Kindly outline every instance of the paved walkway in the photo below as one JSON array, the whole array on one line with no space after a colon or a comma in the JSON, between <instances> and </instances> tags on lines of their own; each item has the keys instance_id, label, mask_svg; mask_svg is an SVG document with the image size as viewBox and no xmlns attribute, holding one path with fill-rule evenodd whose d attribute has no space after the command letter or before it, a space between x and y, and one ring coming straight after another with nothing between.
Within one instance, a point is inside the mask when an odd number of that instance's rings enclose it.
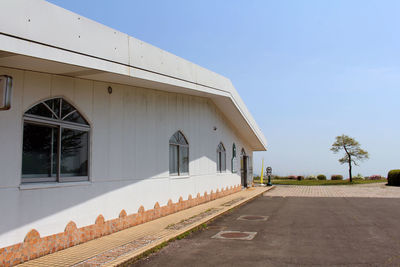
<instances>
[{"instance_id":1,"label":"paved walkway","mask_svg":"<svg viewBox=\"0 0 400 267\"><path fill-rule=\"evenodd\" d=\"M132 227L122 231L87 242L40 258L23 263L18 266L70 266L83 267L106 266L116 266L140 255L146 251L180 235L226 212L231 209L244 203L272 188L260 187L249 189L188 209L158 219L147 223Z\"/></svg>"},{"instance_id":2,"label":"paved walkway","mask_svg":"<svg viewBox=\"0 0 400 267\"><path fill-rule=\"evenodd\" d=\"M374 184L348 185L341 185L333 186L335 185L325 186L308 186L286 185L277 185L274 190L265 195L269 196L292 197L352 197L375 198L400 198L400 187L395 187L387 186L383 183L378 183Z\"/></svg>"}]
</instances>

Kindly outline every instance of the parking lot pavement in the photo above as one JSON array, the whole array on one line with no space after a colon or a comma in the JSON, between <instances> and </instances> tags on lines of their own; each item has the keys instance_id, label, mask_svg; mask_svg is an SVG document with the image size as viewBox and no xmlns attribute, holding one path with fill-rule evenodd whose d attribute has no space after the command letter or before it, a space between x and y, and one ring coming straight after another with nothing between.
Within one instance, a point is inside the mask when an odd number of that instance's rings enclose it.
<instances>
[{"instance_id":1,"label":"parking lot pavement","mask_svg":"<svg viewBox=\"0 0 400 267\"><path fill-rule=\"evenodd\" d=\"M278 188L270 193L260 197L220 217L210 224L207 229L193 234L185 239L173 242L159 252L137 262L131 266L314 266L400 266L400 233L399 229L400 215L400 199L392 198L332 197L291 197L271 196L274 191L279 193Z\"/></svg>"},{"instance_id":2,"label":"parking lot pavement","mask_svg":"<svg viewBox=\"0 0 400 267\"><path fill-rule=\"evenodd\" d=\"M351 197L374 198L400 198L400 187L386 186L385 183L377 183L375 184L347 185L314 186L283 185L279 185L272 191L267 194L270 196L295 197Z\"/></svg>"}]
</instances>

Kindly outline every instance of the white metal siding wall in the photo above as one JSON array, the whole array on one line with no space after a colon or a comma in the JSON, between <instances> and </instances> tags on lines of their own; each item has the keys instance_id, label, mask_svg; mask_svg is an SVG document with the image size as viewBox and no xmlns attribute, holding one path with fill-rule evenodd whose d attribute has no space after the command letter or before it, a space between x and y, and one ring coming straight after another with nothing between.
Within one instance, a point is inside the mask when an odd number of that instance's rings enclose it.
<instances>
[{"instance_id":1,"label":"white metal siding wall","mask_svg":"<svg viewBox=\"0 0 400 267\"><path fill-rule=\"evenodd\" d=\"M193 196L228 186L240 184L240 170L235 174L231 174L232 143L236 143L238 157L243 146L249 156L252 152L243 143L212 102L204 98L119 85L5 68L0 68L0 74L7 74L14 78L12 110L0 112L0 204L0 212L3 216L0 223L0 248L22 241L27 232L33 228L44 236L64 231L64 228L71 219L80 227L93 224L98 215L102 214L106 220L118 217L119 212L124 208L128 214L137 212L141 204L147 209L152 209L156 201L165 206L170 197L176 203L181 195L186 200L189 194ZM91 138L90 183L79 183L75 187L64 184L60 187L25 190L20 189L23 126L22 117L25 111L40 100L58 96L63 97L76 107L88 120L92 127ZM176 130L181 130L187 138L190 146L190 154L189 177L169 178L169 139ZM227 173L216 174L216 154L217 144L222 141L225 145L227 154ZM112 86L113 91L111 95L107 92L107 86Z\"/></svg>"}]
</instances>

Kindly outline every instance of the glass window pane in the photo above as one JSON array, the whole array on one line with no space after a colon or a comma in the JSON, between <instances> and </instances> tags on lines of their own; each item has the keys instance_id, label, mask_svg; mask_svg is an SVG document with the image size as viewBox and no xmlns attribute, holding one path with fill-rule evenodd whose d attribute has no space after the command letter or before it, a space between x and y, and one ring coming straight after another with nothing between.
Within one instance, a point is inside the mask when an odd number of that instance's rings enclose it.
<instances>
[{"instance_id":1,"label":"glass window pane","mask_svg":"<svg viewBox=\"0 0 400 267\"><path fill-rule=\"evenodd\" d=\"M177 132L170 138L169 143L171 144L184 145L188 145L188 143L184 136L183 135L179 130L178 132Z\"/></svg>"},{"instance_id":2,"label":"glass window pane","mask_svg":"<svg viewBox=\"0 0 400 267\"><path fill-rule=\"evenodd\" d=\"M170 174L174 175L178 175L178 146L174 145L170 145L169 148L169 170Z\"/></svg>"},{"instance_id":3,"label":"glass window pane","mask_svg":"<svg viewBox=\"0 0 400 267\"><path fill-rule=\"evenodd\" d=\"M62 177L81 176L88 176L88 132L63 128L61 132L61 159L60 174Z\"/></svg>"},{"instance_id":4,"label":"glass window pane","mask_svg":"<svg viewBox=\"0 0 400 267\"><path fill-rule=\"evenodd\" d=\"M226 171L226 154L227 153L223 152L221 154L221 171L224 172Z\"/></svg>"},{"instance_id":5,"label":"glass window pane","mask_svg":"<svg viewBox=\"0 0 400 267\"><path fill-rule=\"evenodd\" d=\"M189 168L189 149L188 147L180 146L179 149L179 171L180 175L184 174L188 174Z\"/></svg>"},{"instance_id":6,"label":"glass window pane","mask_svg":"<svg viewBox=\"0 0 400 267\"><path fill-rule=\"evenodd\" d=\"M42 103L39 103L27 111L26 114L30 114L38 116L50 118L54 118L54 116L50 110Z\"/></svg>"},{"instance_id":7,"label":"glass window pane","mask_svg":"<svg viewBox=\"0 0 400 267\"><path fill-rule=\"evenodd\" d=\"M217 146L217 151L220 152L224 152L225 150L225 149L222 143L219 143L218 148Z\"/></svg>"},{"instance_id":8,"label":"glass window pane","mask_svg":"<svg viewBox=\"0 0 400 267\"><path fill-rule=\"evenodd\" d=\"M217 172L220 172L221 168L221 152L217 152Z\"/></svg>"},{"instance_id":9,"label":"glass window pane","mask_svg":"<svg viewBox=\"0 0 400 267\"><path fill-rule=\"evenodd\" d=\"M60 103L61 99L59 98L54 98L56 99L52 99L45 101L45 102L57 116L60 120L61 119L60 114ZM55 118L54 116L53 114L53 118Z\"/></svg>"},{"instance_id":10,"label":"glass window pane","mask_svg":"<svg viewBox=\"0 0 400 267\"><path fill-rule=\"evenodd\" d=\"M66 115L75 110L76 109L67 102L63 100L62 102L61 109L61 118L65 117Z\"/></svg>"},{"instance_id":11,"label":"glass window pane","mask_svg":"<svg viewBox=\"0 0 400 267\"><path fill-rule=\"evenodd\" d=\"M58 130L59 129L47 126L28 123L24 123L23 146L22 178L33 178L56 177L57 167L57 152Z\"/></svg>"},{"instance_id":12,"label":"glass window pane","mask_svg":"<svg viewBox=\"0 0 400 267\"><path fill-rule=\"evenodd\" d=\"M175 132L174 136L173 134L169 141L171 144L178 144L177 138L177 134Z\"/></svg>"},{"instance_id":13,"label":"glass window pane","mask_svg":"<svg viewBox=\"0 0 400 267\"><path fill-rule=\"evenodd\" d=\"M178 131L175 135L176 139L179 144L182 144L182 134Z\"/></svg>"},{"instance_id":14,"label":"glass window pane","mask_svg":"<svg viewBox=\"0 0 400 267\"><path fill-rule=\"evenodd\" d=\"M83 124L88 125L88 124L84 118L79 114L80 113L76 111L74 112L66 117L67 118L64 118L65 121L69 121L71 122Z\"/></svg>"},{"instance_id":15,"label":"glass window pane","mask_svg":"<svg viewBox=\"0 0 400 267\"><path fill-rule=\"evenodd\" d=\"M178 141L179 139L179 144L186 145L188 144L185 138L181 132L179 132L179 137Z\"/></svg>"}]
</instances>

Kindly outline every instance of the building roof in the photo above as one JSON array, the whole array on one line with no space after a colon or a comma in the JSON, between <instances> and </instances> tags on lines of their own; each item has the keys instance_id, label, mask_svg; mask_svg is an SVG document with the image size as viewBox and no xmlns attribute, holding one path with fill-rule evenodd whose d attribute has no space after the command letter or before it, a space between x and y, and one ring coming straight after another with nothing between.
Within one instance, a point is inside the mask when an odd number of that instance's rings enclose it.
<instances>
[{"instance_id":1,"label":"building roof","mask_svg":"<svg viewBox=\"0 0 400 267\"><path fill-rule=\"evenodd\" d=\"M0 18L0 66L17 68L56 74L79 78L137 86L160 90L201 96L209 98L215 103L239 134L254 151L262 151L267 149L267 142L263 134L229 79L154 46L123 33L42 0L2 0L2 14Z\"/></svg>"}]
</instances>

